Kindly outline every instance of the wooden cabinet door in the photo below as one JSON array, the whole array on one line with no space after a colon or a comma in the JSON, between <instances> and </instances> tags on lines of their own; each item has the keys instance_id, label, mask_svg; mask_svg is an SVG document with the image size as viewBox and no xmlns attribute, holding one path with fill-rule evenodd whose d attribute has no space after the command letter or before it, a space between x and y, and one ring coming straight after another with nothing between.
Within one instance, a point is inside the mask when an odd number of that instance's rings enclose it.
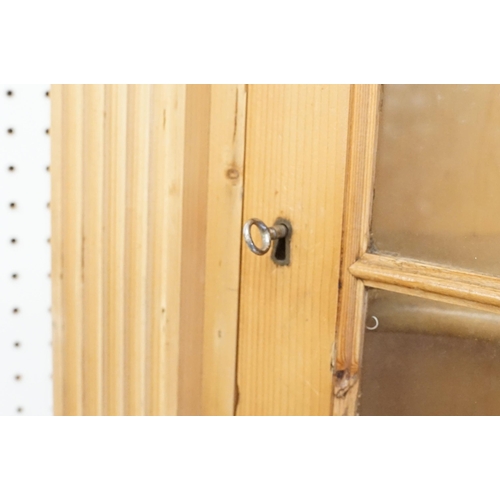
<instances>
[{"instance_id":1,"label":"wooden cabinet door","mask_svg":"<svg viewBox=\"0 0 500 500\"><path fill-rule=\"evenodd\" d=\"M370 414L383 415L492 415L500 413L500 379L498 337L500 326L500 269L497 249L500 242L500 224L496 215L499 203L500 171L497 166L500 155L500 87L496 85L390 85L353 87L350 144L347 173L340 299L336 342L334 415ZM370 323L365 327L366 292L369 291Z\"/></svg>"},{"instance_id":2,"label":"wooden cabinet door","mask_svg":"<svg viewBox=\"0 0 500 500\"><path fill-rule=\"evenodd\" d=\"M257 257L243 243L241 269L238 343L236 415L329 415L331 411L332 385L331 358L336 325L348 126L351 89L349 85L250 85L248 89L243 222L256 216L270 226L279 217L289 220L292 226L289 265L280 266L274 263L269 254Z\"/></svg>"},{"instance_id":3,"label":"wooden cabinet door","mask_svg":"<svg viewBox=\"0 0 500 500\"><path fill-rule=\"evenodd\" d=\"M337 315L345 178L352 93L351 85L57 85L52 88L52 168L54 375L56 414L155 415L159 414L218 415L330 415L333 389L331 364ZM277 217L286 217L293 226L289 266L276 266L268 254L259 258L242 245L242 224L254 216L271 225Z\"/></svg>"}]
</instances>

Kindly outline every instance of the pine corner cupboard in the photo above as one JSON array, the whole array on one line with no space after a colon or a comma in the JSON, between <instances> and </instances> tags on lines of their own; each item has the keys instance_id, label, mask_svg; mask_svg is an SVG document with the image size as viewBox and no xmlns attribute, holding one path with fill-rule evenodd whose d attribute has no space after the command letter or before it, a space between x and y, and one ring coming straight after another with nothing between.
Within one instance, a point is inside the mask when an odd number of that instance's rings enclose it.
<instances>
[{"instance_id":1,"label":"pine corner cupboard","mask_svg":"<svg viewBox=\"0 0 500 500\"><path fill-rule=\"evenodd\" d=\"M495 85L53 85L51 89L52 291L55 414L64 415L500 415L499 319L500 305L500 219L495 216L500 207L500 87ZM282 236L254 226L249 234L257 243L274 247L262 256L251 252L242 235L244 223L257 218L268 226L290 224Z\"/></svg>"}]
</instances>

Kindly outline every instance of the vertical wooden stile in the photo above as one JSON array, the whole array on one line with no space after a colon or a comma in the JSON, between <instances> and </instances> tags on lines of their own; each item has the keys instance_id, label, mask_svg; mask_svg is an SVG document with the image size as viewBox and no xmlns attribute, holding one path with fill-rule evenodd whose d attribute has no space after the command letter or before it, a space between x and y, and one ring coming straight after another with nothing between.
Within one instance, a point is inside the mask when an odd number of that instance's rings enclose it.
<instances>
[{"instance_id":1,"label":"vertical wooden stile","mask_svg":"<svg viewBox=\"0 0 500 500\"><path fill-rule=\"evenodd\" d=\"M359 371L365 316L365 288L362 281L355 278L349 271L349 267L367 251L370 240L370 222L373 191L380 91L379 85L353 85L349 137L349 147L343 227L341 286L336 334L336 342L332 362L334 380L333 415L356 415L359 387Z\"/></svg>"},{"instance_id":2,"label":"vertical wooden stile","mask_svg":"<svg viewBox=\"0 0 500 500\"><path fill-rule=\"evenodd\" d=\"M210 152L208 168L208 189L205 288L205 308L203 350L203 405L202 414L207 415L233 415L235 407L235 391L240 273L240 258L242 215L246 106L246 85L213 85L211 99L210 136Z\"/></svg>"},{"instance_id":3,"label":"vertical wooden stile","mask_svg":"<svg viewBox=\"0 0 500 500\"><path fill-rule=\"evenodd\" d=\"M267 255L259 258L246 248L242 248L242 262L238 354L238 377L239 399L237 413L243 415L331 415L332 378L330 368L331 354L336 322L341 240L350 92L350 85L250 85L248 93L245 168L244 220L257 216L271 226L277 217L287 218L293 225L290 266L276 266Z\"/></svg>"},{"instance_id":4,"label":"vertical wooden stile","mask_svg":"<svg viewBox=\"0 0 500 500\"><path fill-rule=\"evenodd\" d=\"M186 92L185 149L184 156L181 247L181 274L179 303L180 307L179 344L179 376L178 415L201 415L202 356L204 305L205 256L207 185L209 146L210 108L210 85L188 85Z\"/></svg>"}]
</instances>

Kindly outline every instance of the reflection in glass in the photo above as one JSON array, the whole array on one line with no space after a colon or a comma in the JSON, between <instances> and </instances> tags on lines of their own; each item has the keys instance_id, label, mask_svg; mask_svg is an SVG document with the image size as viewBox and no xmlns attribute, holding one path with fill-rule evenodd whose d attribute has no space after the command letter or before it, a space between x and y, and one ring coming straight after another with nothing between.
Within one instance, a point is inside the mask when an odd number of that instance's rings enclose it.
<instances>
[{"instance_id":1,"label":"reflection in glass","mask_svg":"<svg viewBox=\"0 0 500 500\"><path fill-rule=\"evenodd\" d=\"M377 154L372 229L374 246L380 252L460 267L490 274L500 275L500 85L384 85Z\"/></svg>"},{"instance_id":2,"label":"reflection in glass","mask_svg":"<svg viewBox=\"0 0 500 500\"><path fill-rule=\"evenodd\" d=\"M390 292L370 290L368 296L367 326L376 325L373 315L379 321L376 330L365 332L361 379L361 394L359 411L361 415L500 415L500 314L485 312Z\"/></svg>"}]
</instances>

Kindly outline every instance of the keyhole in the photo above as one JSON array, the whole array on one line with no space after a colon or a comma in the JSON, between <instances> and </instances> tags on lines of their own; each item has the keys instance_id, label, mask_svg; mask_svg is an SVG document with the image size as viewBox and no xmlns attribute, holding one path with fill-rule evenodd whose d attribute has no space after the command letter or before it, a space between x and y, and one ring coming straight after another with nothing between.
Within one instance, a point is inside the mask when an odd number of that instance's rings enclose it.
<instances>
[{"instance_id":1,"label":"keyhole","mask_svg":"<svg viewBox=\"0 0 500 500\"><path fill-rule=\"evenodd\" d=\"M290 265L290 241L292 234L292 227L290 221L284 219L278 218L274 224L274 225L281 224L285 225L287 228L287 233L285 237L274 240L274 245L272 251L271 258L274 263L280 266L286 266Z\"/></svg>"}]
</instances>

